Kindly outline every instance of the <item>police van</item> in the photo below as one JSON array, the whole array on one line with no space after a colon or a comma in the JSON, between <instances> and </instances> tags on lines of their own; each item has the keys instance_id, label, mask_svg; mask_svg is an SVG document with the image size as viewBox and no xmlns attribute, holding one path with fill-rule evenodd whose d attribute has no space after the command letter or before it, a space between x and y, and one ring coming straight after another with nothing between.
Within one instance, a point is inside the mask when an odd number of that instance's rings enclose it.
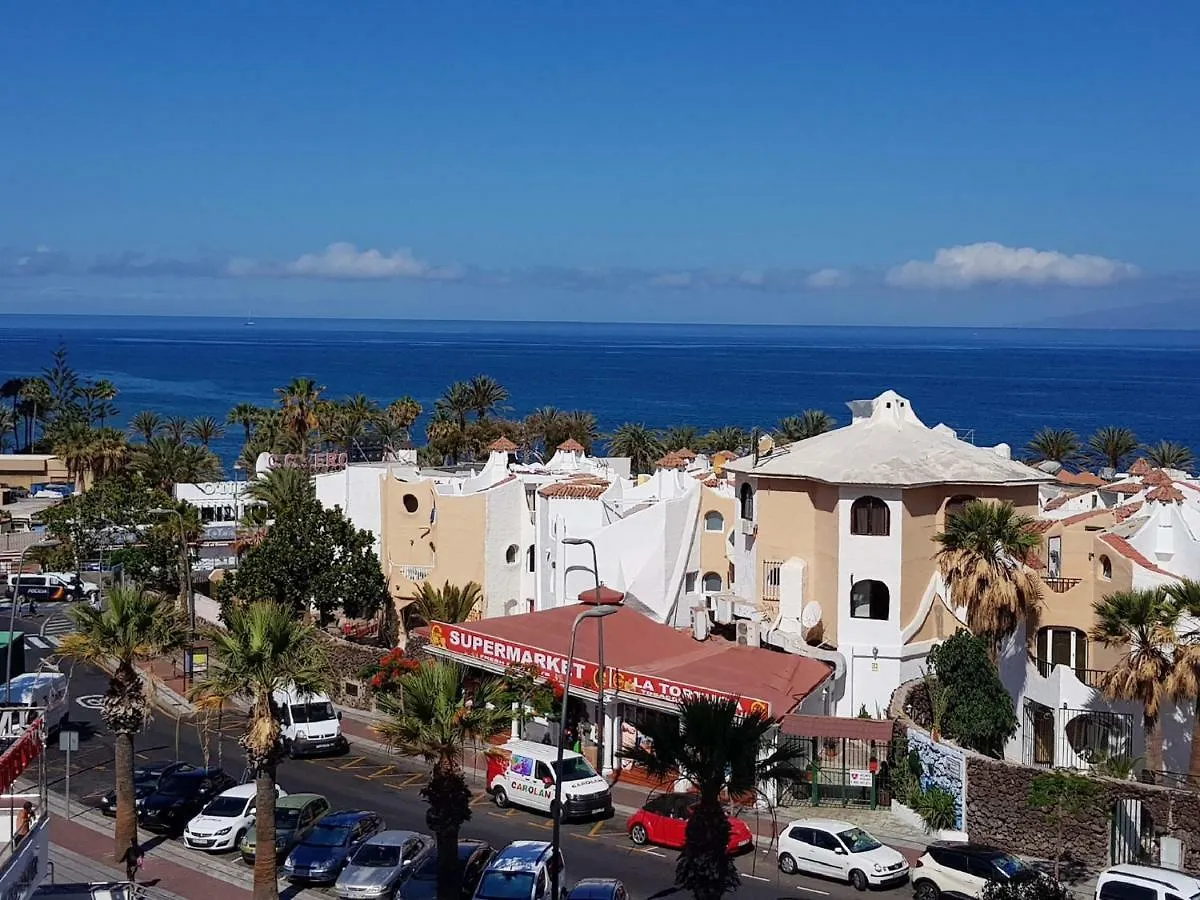
<instances>
[{"instance_id":1,"label":"police van","mask_svg":"<svg viewBox=\"0 0 1200 900\"><path fill-rule=\"evenodd\" d=\"M514 804L553 814L557 767L557 748L552 745L512 739L494 755L489 757L487 779L489 790L496 805L501 808ZM611 791L608 782L595 770L587 759L577 752L564 750L562 768L562 818L587 818L597 816L610 816L613 812Z\"/></svg>"}]
</instances>

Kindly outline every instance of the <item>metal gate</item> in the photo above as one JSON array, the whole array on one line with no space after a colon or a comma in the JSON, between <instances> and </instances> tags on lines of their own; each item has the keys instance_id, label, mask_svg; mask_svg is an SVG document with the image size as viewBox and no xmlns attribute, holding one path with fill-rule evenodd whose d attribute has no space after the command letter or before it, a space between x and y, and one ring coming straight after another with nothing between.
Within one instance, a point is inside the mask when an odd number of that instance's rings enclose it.
<instances>
[{"instance_id":1,"label":"metal gate","mask_svg":"<svg viewBox=\"0 0 1200 900\"><path fill-rule=\"evenodd\" d=\"M780 779L776 787L780 805L845 806L877 807L890 805L890 787L887 776L887 761L890 750L890 741L843 737L806 737L787 735L781 741L795 753L795 766L803 771L803 777L796 779Z\"/></svg>"},{"instance_id":2,"label":"metal gate","mask_svg":"<svg viewBox=\"0 0 1200 900\"><path fill-rule=\"evenodd\" d=\"M1155 864L1157 855L1153 819L1140 800L1132 798L1117 801L1112 807L1110 833L1110 862L1114 865L1128 863Z\"/></svg>"}]
</instances>

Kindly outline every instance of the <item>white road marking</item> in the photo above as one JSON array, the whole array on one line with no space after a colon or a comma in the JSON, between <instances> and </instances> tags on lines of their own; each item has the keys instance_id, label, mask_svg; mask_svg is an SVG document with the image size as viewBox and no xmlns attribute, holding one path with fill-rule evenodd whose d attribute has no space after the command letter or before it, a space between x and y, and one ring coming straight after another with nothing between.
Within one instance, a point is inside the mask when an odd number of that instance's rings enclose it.
<instances>
[{"instance_id":1,"label":"white road marking","mask_svg":"<svg viewBox=\"0 0 1200 900\"><path fill-rule=\"evenodd\" d=\"M49 636L45 638L45 639L51 647L57 647L61 644L61 639L57 636Z\"/></svg>"},{"instance_id":2,"label":"white road marking","mask_svg":"<svg viewBox=\"0 0 1200 900\"><path fill-rule=\"evenodd\" d=\"M666 858L667 855L652 849L638 849L634 851L636 852L643 853L649 855L651 855L662 858Z\"/></svg>"},{"instance_id":3,"label":"white road marking","mask_svg":"<svg viewBox=\"0 0 1200 900\"><path fill-rule=\"evenodd\" d=\"M48 642L37 636L30 635L25 638L29 644L38 649L47 649L51 646Z\"/></svg>"},{"instance_id":4,"label":"white road marking","mask_svg":"<svg viewBox=\"0 0 1200 900\"><path fill-rule=\"evenodd\" d=\"M768 877L759 876L747 873L742 873L742 877L764 882L770 881Z\"/></svg>"},{"instance_id":5,"label":"white road marking","mask_svg":"<svg viewBox=\"0 0 1200 900\"><path fill-rule=\"evenodd\" d=\"M829 896L829 893L827 892L796 885L797 890L819 895L824 896Z\"/></svg>"},{"instance_id":6,"label":"white road marking","mask_svg":"<svg viewBox=\"0 0 1200 900\"><path fill-rule=\"evenodd\" d=\"M86 709L99 709L103 707L104 695L86 695L76 698L76 702L82 707Z\"/></svg>"}]
</instances>

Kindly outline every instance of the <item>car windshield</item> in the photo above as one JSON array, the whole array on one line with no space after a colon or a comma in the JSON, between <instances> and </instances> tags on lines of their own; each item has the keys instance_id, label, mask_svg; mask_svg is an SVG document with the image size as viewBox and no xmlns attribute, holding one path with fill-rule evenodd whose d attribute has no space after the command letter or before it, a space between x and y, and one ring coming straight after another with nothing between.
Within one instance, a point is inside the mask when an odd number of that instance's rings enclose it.
<instances>
[{"instance_id":1,"label":"car windshield","mask_svg":"<svg viewBox=\"0 0 1200 900\"><path fill-rule=\"evenodd\" d=\"M867 852L882 847L881 843L863 829L853 828L837 834L851 853Z\"/></svg>"},{"instance_id":2,"label":"car windshield","mask_svg":"<svg viewBox=\"0 0 1200 900\"><path fill-rule=\"evenodd\" d=\"M277 828L286 828L290 829L295 828L298 822L300 810L296 809L281 809L277 808L275 814L275 823Z\"/></svg>"},{"instance_id":3,"label":"car windshield","mask_svg":"<svg viewBox=\"0 0 1200 900\"><path fill-rule=\"evenodd\" d=\"M331 720L336 717L331 703L326 701L291 705L292 720L297 724L313 723Z\"/></svg>"},{"instance_id":4,"label":"car windshield","mask_svg":"<svg viewBox=\"0 0 1200 900\"><path fill-rule=\"evenodd\" d=\"M352 858L352 864L357 866L372 867L395 867L400 863L401 855L401 848L389 845L368 843L359 848Z\"/></svg>"},{"instance_id":5,"label":"car windshield","mask_svg":"<svg viewBox=\"0 0 1200 900\"><path fill-rule=\"evenodd\" d=\"M585 758L579 757L565 758L561 764L561 770L557 761L553 764L556 772L561 771L561 780L565 782L588 779L597 776L596 771Z\"/></svg>"},{"instance_id":6,"label":"car windshield","mask_svg":"<svg viewBox=\"0 0 1200 900\"><path fill-rule=\"evenodd\" d=\"M246 806L246 798L230 797L217 797L203 809L203 815L218 817L234 817L241 816Z\"/></svg>"},{"instance_id":7,"label":"car windshield","mask_svg":"<svg viewBox=\"0 0 1200 900\"><path fill-rule=\"evenodd\" d=\"M176 776L170 776L163 779L159 785L159 792L166 794L185 794L191 792L198 783L197 779L188 777Z\"/></svg>"},{"instance_id":8,"label":"car windshield","mask_svg":"<svg viewBox=\"0 0 1200 900\"><path fill-rule=\"evenodd\" d=\"M1026 871L1027 868L1023 862L1016 858L1007 854L999 854L991 859L992 864L1004 875L1010 879Z\"/></svg>"},{"instance_id":9,"label":"car windshield","mask_svg":"<svg viewBox=\"0 0 1200 900\"><path fill-rule=\"evenodd\" d=\"M528 872L490 871L484 875L476 892L476 897L482 900L527 900L532 896L533 880L533 874Z\"/></svg>"},{"instance_id":10,"label":"car windshield","mask_svg":"<svg viewBox=\"0 0 1200 900\"><path fill-rule=\"evenodd\" d=\"M347 842L350 832L350 828L339 826L323 826L317 825L310 834L305 843L316 846L333 847L342 846Z\"/></svg>"}]
</instances>

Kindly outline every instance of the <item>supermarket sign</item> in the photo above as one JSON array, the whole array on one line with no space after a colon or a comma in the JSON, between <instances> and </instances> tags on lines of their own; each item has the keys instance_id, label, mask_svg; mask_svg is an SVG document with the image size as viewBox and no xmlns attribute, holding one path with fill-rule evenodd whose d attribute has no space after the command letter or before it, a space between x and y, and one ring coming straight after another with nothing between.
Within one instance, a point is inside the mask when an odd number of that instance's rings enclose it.
<instances>
[{"instance_id":1,"label":"supermarket sign","mask_svg":"<svg viewBox=\"0 0 1200 900\"><path fill-rule=\"evenodd\" d=\"M770 715L770 706L766 701L744 697L656 676L618 669L609 665L602 674L595 663L578 659L573 659L568 680L568 660L564 655L533 646L477 633L460 625L436 622L430 625L430 642L434 652L465 663L480 662L502 669L517 665L536 668L546 680L565 686L569 682L571 687L597 693L603 683L604 689L634 701L641 699L671 704L699 697L721 698L736 701L743 716L755 713Z\"/></svg>"}]
</instances>

